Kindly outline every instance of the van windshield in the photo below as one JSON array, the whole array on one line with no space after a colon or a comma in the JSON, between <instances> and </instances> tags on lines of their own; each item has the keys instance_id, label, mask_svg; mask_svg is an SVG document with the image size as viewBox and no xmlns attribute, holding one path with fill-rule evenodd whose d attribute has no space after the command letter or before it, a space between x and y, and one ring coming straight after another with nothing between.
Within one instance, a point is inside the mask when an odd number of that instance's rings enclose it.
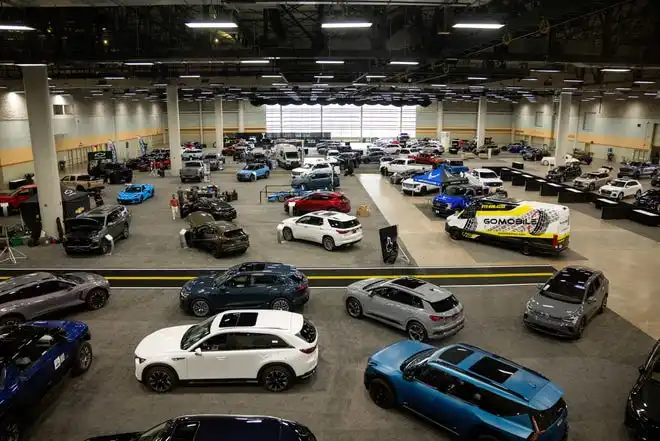
<instances>
[{"instance_id":1,"label":"van windshield","mask_svg":"<svg viewBox=\"0 0 660 441\"><path fill-rule=\"evenodd\" d=\"M297 159L298 157L298 153L296 152L285 152L285 158L290 159Z\"/></svg>"}]
</instances>

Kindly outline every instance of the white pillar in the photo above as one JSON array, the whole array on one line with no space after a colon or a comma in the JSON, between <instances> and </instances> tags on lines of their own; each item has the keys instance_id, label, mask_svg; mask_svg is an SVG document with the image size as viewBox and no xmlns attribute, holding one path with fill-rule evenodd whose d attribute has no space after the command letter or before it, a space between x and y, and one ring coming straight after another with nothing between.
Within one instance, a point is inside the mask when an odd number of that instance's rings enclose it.
<instances>
[{"instance_id":1,"label":"white pillar","mask_svg":"<svg viewBox=\"0 0 660 441\"><path fill-rule=\"evenodd\" d=\"M216 97L214 101L215 109L214 115L215 117L215 126L216 148L219 154L224 146L224 129L223 106L223 97Z\"/></svg>"},{"instance_id":2,"label":"white pillar","mask_svg":"<svg viewBox=\"0 0 660 441\"><path fill-rule=\"evenodd\" d=\"M477 125L477 147L483 146L485 142L486 119L487 111L487 96L480 96L478 102Z\"/></svg>"},{"instance_id":3,"label":"white pillar","mask_svg":"<svg viewBox=\"0 0 660 441\"><path fill-rule=\"evenodd\" d=\"M179 113L178 90L177 85L169 85L167 88L167 108L168 130L168 139L170 151L171 169L173 175L178 176L180 170L182 165L181 154L181 143L180 124Z\"/></svg>"},{"instance_id":4,"label":"white pillar","mask_svg":"<svg viewBox=\"0 0 660 441\"><path fill-rule=\"evenodd\" d=\"M35 173L35 177L38 188L39 209L43 231L48 235L58 237L58 232L56 219L59 218L64 226L61 193L61 188L58 169L58 161L52 124L52 105L49 92L47 66L26 66L22 68L31 143Z\"/></svg>"},{"instance_id":5,"label":"white pillar","mask_svg":"<svg viewBox=\"0 0 660 441\"><path fill-rule=\"evenodd\" d=\"M441 137L441 132L443 131L444 119L444 108L443 101L441 100L437 100L436 113L436 137L439 141Z\"/></svg>"},{"instance_id":6,"label":"white pillar","mask_svg":"<svg viewBox=\"0 0 660 441\"><path fill-rule=\"evenodd\" d=\"M560 95L556 127L555 150L555 162L556 166L565 165L565 155L568 154L569 148L569 143L568 139L572 93L568 92L562 92Z\"/></svg>"},{"instance_id":7,"label":"white pillar","mask_svg":"<svg viewBox=\"0 0 660 441\"><path fill-rule=\"evenodd\" d=\"M238 132L240 133L244 133L245 131L244 116L244 104L243 100L239 100L238 103Z\"/></svg>"},{"instance_id":8,"label":"white pillar","mask_svg":"<svg viewBox=\"0 0 660 441\"><path fill-rule=\"evenodd\" d=\"M204 128L203 115L203 111L202 102L200 101L197 103L199 104L198 108L199 114L199 122L200 140L200 144L204 144Z\"/></svg>"}]
</instances>

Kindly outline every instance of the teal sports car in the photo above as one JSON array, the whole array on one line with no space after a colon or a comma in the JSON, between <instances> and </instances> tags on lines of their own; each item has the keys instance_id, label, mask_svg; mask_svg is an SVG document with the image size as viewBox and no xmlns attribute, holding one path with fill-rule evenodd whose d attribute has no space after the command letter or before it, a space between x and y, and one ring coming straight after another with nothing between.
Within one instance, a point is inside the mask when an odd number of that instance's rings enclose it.
<instances>
[{"instance_id":1,"label":"teal sports car","mask_svg":"<svg viewBox=\"0 0 660 441\"><path fill-rule=\"evenodd\" d=\"M150 184L130 184L118 193L117 200L118 204L140 204L145 200L153 197L155 190L154 185Z\"/></svg>"}]
</instances>

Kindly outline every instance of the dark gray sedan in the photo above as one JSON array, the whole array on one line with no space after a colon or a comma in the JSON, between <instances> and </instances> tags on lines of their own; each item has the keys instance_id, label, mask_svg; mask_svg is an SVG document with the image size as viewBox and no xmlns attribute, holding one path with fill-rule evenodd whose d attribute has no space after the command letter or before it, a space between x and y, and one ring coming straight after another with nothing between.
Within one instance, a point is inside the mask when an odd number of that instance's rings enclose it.
<instances>
[{"instance_id":1,"label":"dark gray sedan","mask_svg":"<svg viewBox=\"0 0 660 441\"><path fill-rule=\"evenodd\" d=\"M581 337L589 321L606 310L609 287L609 282L601 271L577 266L568 266L559 271L544 284L539 286L539 290L527 303L523 319L525 324L530 328L553 335L577 338Z\"/></svg>"},{"instance_id":2,"label":"dark gray sedan","mask_svg":"<svg viewBox=\"0 0 660 441\"><path fill-rule=\"evenodd\" d=\"M36 272L15 277L0 283L0 326L13 325L67 308L79 305L85 305L91 310L96 310L104 307L109 297L110 289L109 282L99 274L79 272L56 275L45 272Z\"/></svg>"}]
</instances>

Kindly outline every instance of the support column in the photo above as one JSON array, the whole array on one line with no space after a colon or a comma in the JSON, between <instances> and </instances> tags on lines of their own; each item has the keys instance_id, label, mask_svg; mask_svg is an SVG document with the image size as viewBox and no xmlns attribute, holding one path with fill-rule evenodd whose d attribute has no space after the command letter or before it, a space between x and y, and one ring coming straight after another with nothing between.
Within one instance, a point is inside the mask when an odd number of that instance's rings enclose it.
<instances>
[{"instance_id":1,"label":"support column","mask_svg":"<svg viewBox=\"0 0 660 441\"><path fill-rule=\"evenodd\" d=\"M477 125L477 131L476 135L477 141L477 147L480 147L484 145L485 141L486 117L487 113L487 96L480 96L478 102Z\"/></svg>"},{"instance_id":2,"label":"support column","mask_svg":"<svg viewBox=\"0 0 660 441\"><path fill-rule=\"evenodd\" d=\"M223 97L216 97L214 101L215 109L214 115L215 117L215 126L216 148L219 154L224 146L224 128L223 105Z\"/></svg>"},{"instance_id":3,"label":"support column","mask_svg":"<svg viewBox=\"0 0 660 441\"><path fill-rule=\"evenodd\" d=\"M23 81L24 86L35 175L38 191L39 210L42 229L49 236L58 237L57 221L58 217L64 226L62 203L61 186L59 177L58 164L52 121L52 106L48 84L47 66L22 66Z\"/></svg>"},{"instance_id":4,"label":"support column","mask_svg":"<svg viewBox=\"0 0 660 441\"><path fill-rule=\"evenodd\" d=\"M178 89L176 85L169 85L167 88L167 108L168 130L168 139L170 152L171 166L171 173L176 176L178 175L182 165L181 152L181 144L180 123L179 112Z\"/></svg>"},{"instance_id":5,"label":"support column","mask_svg":"<svg viewBox=\"0 0 660 441\"><path fill-rule=\"evenodd\" d=\"M555 165L558 166L565 165L565 156L569 151L569 143L568 139L572 93L568 92L562 92L560 95L556 127L555 150Z\"/></svg>"},{"instance_id":6,"label":"support column","mask_svg":"<svg viewBox=\"0 0 660 441\"><path fill-rule=\"evenodd\" d=\"M244 101L239 99L238 104L238 132L240 133L244 133L245 131L244 116Z\"/></svg>"},{"instance_id":7,"label":"support column","mask_svg":"<svg viewBox=\"0 0 660 441\"><path fill-rule=\"evenodd\" d=\"M198 112L199 110L199 121L200 141L200 145L204 145L204 131L203 110L203 106L201 101L199 101Z\"/></svg>"},{"instance_id":8,"label":"support column","mask_svg":"<svg viewBox=\"0 0 660 441\"><path fill-rule=\"evenodd\" d=\"M436 137L439 141L441 137L441 132L443 131L444 119L444 108L443 101L441 100L437 100L436 113Z\"/></svg>"}]
</instances>

